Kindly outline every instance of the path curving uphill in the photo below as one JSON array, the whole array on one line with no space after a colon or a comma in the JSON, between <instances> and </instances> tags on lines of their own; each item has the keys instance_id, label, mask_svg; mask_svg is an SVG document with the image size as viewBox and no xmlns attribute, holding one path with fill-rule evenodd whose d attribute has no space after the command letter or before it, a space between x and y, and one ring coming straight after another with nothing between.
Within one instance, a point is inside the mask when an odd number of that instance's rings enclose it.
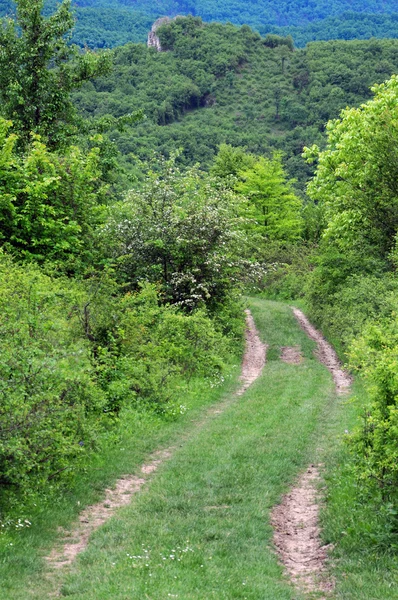
<instances>
[{"instance_id":1,"label":"path curving uphill","mask_svg":"<svg viewBox=\"0 0 398 600\"><path fill-rule=\"evenodd\" d=\"M320 362L325 365L327 369L331 372L335 385L337 394L343 394L349 391L352 381L350 375L343 369L341 364L334 349L325 339L322 335L310 322L301 310L293 308L293 313L301 327L305 332L309 338L316 342L317 346L316 354Z\"/></svg>"}]
</instances>

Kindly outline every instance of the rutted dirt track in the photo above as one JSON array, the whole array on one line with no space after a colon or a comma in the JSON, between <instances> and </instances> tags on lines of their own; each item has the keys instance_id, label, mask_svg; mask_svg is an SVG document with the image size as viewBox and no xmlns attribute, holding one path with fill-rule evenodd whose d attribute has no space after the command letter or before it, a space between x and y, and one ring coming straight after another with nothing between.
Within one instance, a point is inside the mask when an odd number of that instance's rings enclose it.
<instances>
[{"instance_id":1,"label":"rutted dirt track","mask_svg":"<svg viewBox=\"0 0 398 600\"><path fill-rule=\"evenodd\" d=\"M325 568L328 547L322 546L320 535L318 494L319 472L320 465L310 465L298 480L294 487L274 510L271 517L271 522L274 528L274 542L280 557L292 582L303 592L320 592L325 598L333 587L333 581L326 577ZM91 534L116 513L117 509L128 504L133 494L137 493L161 464L171 457L176 448L173 447L154 453L140 469L139 474L120 478L113 489L106 490L104 500L95 505L87 507L80 515L78 522L70 533L65 535L60 545L46 558L50 566L57 569L71 565L78 554L86 548ZM242 366L241 385L237 392L228 399L221 402L215 407L208 409L204 417L195 424L195 431L200 430L210 418L223 412L232 401L243 394L246 390L260 375L266 360L266 345L261 342L250 312L246 310L246 348ZM294 315L308 336L317 343L317 357L332 373L338 394L349 391L351 380L347 373L343 370L333 349L309 322L301 311L293 309ZM281 361L298 365L304 360L298 347L283 347L281 351Z\"/></svg>"},{"instance_id":2,"label":"rutted dirt track","mask_svg":"<svg viewBox=\"0 0 398 600\"><path fill-rule=\"evenodd\" d=\"M293 584L305 592L319 591L327 592L333 589L333 581L324 575L327 556L328 547L322 545L320 536L319 517L319 505L317 501L317 485L319 481L319 468L311 464L301 476L292 490L284 496L282 503L275 508L272 514L271 522L274 529L274 542L280 557Z\"/></svg>"},{"instance_id":3,"label":"rutted dirt track","mask_svg":"<svg viewBox=\"0 0 398 600\"><path fill-rule=\"evenodd\" d=\"M91 534L113 516L117 509L129 503L132 495L138 492L146 481L145 477L154 472L162 462L171 456L171 449L167 449L153 454L150 461L141 467L141 474L123 477L118 480L114 488L105 490L105 498L103 501L88 507L81 512L78 522L73 530L64 540L61 548L55 548L46 560L53 566L57 568L61 568L72 564L76 556L86 548Z\"/></svg>"},{"instance_id":4,"label":"rutted dirt track","mask_svg":"<svg viewBox=\"0 0 398 600\"><path fill-rule=\"evenodd\" d=\"M151 474L172 455L174 448L170 448L153 453L147 463L142 466L139 474L124 476L117 481L114 488L105 490L105 497L102 501L83 510L71 533L65 535L60 546L55 548L47 558L47 562L51 567L59 569L71 565L78 554L86 548L91 534L116 513L117 509L128 504L132 495L138 492L146 482ZM234 395L235 398L243 394L246 390L260 375L266 359L266 347L260 340L250 311L246 311L246 347L242 365L242 370L240 378L241 386ZM213 407L207 412L209 416L221 414L229 402L221 402L217 409ZM197 430L206 423L206 417L197 424Z\"/></svg>"},{"instance_id":5,"label":"rutted dirt track","mask_svg":"<svg viewBox=\"0 0 398 600\"><path fill-rule=\"evenodd\" d=\"M331 373L335 383L337 394L343 394L349 390L351 383L351 379L348 373L342 369L341 364L334 349L324 338L320 332L316 330L308 320L301 310L293 307L293 312L297 320L302 328L311 339L317 343L317 356L320 362L326 366Z\"/></svg>"},{"instance_id":6,"label":"rutted dirt track","mask_svg":"<svg viewBox=\"0 0 398 600\"><path fill-rule=\"evenodd\" d=\"M246 328L245 335L246 347L242 365L242 372L240 378L242 384L240 388L237 392L238 396L242 395L248 388L260 375L265 364L267 346L261 342L252 316L249 310L246 310Z\"/></svg>"},{"instance_id":7,"label":"rutted dirt track","mask_svg":"<svg viewBox=\"0 0 398 600\"><path fill-rule=\"evenodd\" d=\"M274 528L274 542L280 557L292 582L300 589L305 592L323 592L325 598L334 586L333 580L326 576L325 567L327 556L328 547L323 545L320 537L319 516L318 486L320 479L320 465L310 465L306 471L301 475L296 484L290 492L284 496L280 505L276 506L272 514L271 521ZM293 308L293 312L300 325L310 338L317 343L316 355L321 363L325 365L332 374L337 394L342 394L348 392L351 384L351 379L348 373L343 370L334 349L312 325L299 309Z\"/></svg>"}]
</instances>

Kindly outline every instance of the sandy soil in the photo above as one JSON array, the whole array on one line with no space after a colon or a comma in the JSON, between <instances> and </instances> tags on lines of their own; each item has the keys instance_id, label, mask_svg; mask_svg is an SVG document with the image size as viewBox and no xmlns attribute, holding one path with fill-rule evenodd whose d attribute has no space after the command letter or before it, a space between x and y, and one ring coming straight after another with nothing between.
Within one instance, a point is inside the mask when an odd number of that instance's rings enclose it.
<instances>
[{"instance_id":1,"label":"sandy soil","mask_svg":"<svg viewBox=\"0 0 398 600\"><path fill-rule=\"evenodd\" d=\"M90 535L110 518L114 515L117 509L128 504L131 500L131 496L139 491L146 481L146 477L155 471L161 463L171 456L171 449L155 452L148 462L141 467L141 473L138 475L126 476L119 479L116 483L114 489L105 489L105 496L104 500L94 505L89 506L81 512L79 519L74 528L65 538L62 543L61 547L56 547L47 558L48 563L53 567L60 568L70 565L74 560L76 556L86 548Z\"/></svg>"},{"instance_id":2,"label":"sandy soil","mask_svg":"<svg viewBox=\"0 0 398 600\"><path fill-rule=\"evenodd\" d=\"M334 581L327 575L326 568L328 546L322 545L319 522L319 495L318 490L321 465L310 465L306 471L302 474L290 492L283 497L281 504L274 508L271 518L271 522L274 528L274 542L281 560L285 567L287 573L295 586L304 592L317 592L321 594L320 598L327 598L334 587ZM318 344L316 354L320 362L326 366L332 375L338 395L348 393L351 383L351 379L348 373L343 370L334 349L312 325L299 309L293 308L293 312L300 325L310 338Z\"/></svg>"},{"instance_id":3,"label":"sandy soil","mask_svg":"<svg viewBox=\"0 0 398 600\"><path fill-rule=\"evenodd\" d=\"M303 362L303 357L299 346L289 347L285 346L281 347L281 351L280 358L284 363L290 364L297 365Z\"/></svg>"},{"instance_id":4,"label":"sandy soil","mask_svg":"<svg viewBox=\"0 0 398 600\"><path fill-rule=\"evenodd\" d=\"M333 589L333 581L326 576L325 569L328 547L322 545L320 536L319 517L319 509L317 487L319 480L319 468L312 464L301 476L292 490L284 496L282 503L275 508L272 514L271 523L274 528L274 544L290 578L296 587L305 592L319 591L327 592Z\"/></svg>"},{"instance_id":5,"label":"sandy soil","mask_svg":"<svg viewBox=\"0 0 398 600\"><path fill-rule=\"evenodd\" d=\"M352 382L351 378L347 372L342 369L341 364L334 349L332 347L324 338L320 332L316 330L308 320L301 310L293 307L293 312L302 329L306 332L309 337L317 343L317 356L320 362L326 366L331 373L336 387L337 394L343 394L349 391L350 386Z\"/></svg>"},{"instance_id":6,"label":"sandy soil","mask_svg":"<svg viewBox=\"0 0 398 600\"><path fill-rule=\"evenodd\" d=\"M242 364L242 372L240 378L241 386L237 393L238 396L243 394L247 389L260 375L265 364L266 358L266 352L267 346L261 342L252 316L249 310L246 310L246 330L245 334L246 346Z\"/></svg>"},{"instance_id":7,"label":"sandy soil","mask_svg":"<svg viewBox=\"0 0 398 600\"><path fill-rule=\"evenodd\" d=\"M142 465L139 474L124 476L117 481L114 488L105 490L105 497L102 501L83 510L78 521L69 533L63 532L63 538L59 546L55 547L46 560L52 568L59 569L71 565L77 555L86 548L91 534L116 513L117 509L128 504L133 494L137 493L156 470L164 462L172 455L174 447L154 453L146 464ZM246 347L242 363L241 386L231 399L242 395L246 390L260 375L266 359L266 347L260 340L250 311L246 311ZM229 404L224 402L217 407L209 409L207 416L211 417L222 413ZM197 429L205 425L207 419L206 417L197 423Z\"/></svg>"}]
</instances>

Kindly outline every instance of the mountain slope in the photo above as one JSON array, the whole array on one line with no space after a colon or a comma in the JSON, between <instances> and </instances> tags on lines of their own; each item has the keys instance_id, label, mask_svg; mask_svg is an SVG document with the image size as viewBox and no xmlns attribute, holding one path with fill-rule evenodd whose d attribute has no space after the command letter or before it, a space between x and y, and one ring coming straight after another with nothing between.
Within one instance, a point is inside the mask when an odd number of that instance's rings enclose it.
<instances>
[{"instance_id":1,"label":"mountain slope","mask_svg":"<svg viewBox=\"0 0 398 600\"><path fill-rule=\"evenodd\" d=\"M114 132L112 136L128 162L133 154L146 159L154 149L167 154L177 147L184 148L180 160L187 164L198 162L205 166L210 164L220 143L226 142L236 146L241 145L258 154L269 154L273 148L283 150L290 174L303 184L311 171L301 157L303 146L322 142L324 127L328 119L337 117L342 108L360 104L371 96L370 85L383 81L398 70L398 41L388 40L318 42L311 44L305 49L292 51L286 44L289 40L279 39L273 48L250 28L213 23L204 25L199 18L179 19L158 32L169 51L159 53L140 44L115 49L115 67L112 75L92 82L75 95L75 101L85 117L109 114L119 116L142 108L148 117L144 122L122 133Z\"/></svg>"},{"instance_id":2,"label":"mountain slope","mask_svg":"<svg viewBox=\"0 0 398 600\"><path fill-rule=\"evenodd\" d=\"M270 33L291 34L297 46L304 46L308 41L336 39L368 39L372 37L398 37L398 9L396 0L250 0L243 2L239 0L74 0L77 21L71 40L81 46L96 47L112 47L129 42L144 42L152 22L160 16L191 15L201 16L204 21L231 22L238 25L248 24L263 34ZM13 11L13 0L0 0L0 17ZM52 9L57 5L57 0L46 0L47 9Z\"/></svg>"}]
</instances>

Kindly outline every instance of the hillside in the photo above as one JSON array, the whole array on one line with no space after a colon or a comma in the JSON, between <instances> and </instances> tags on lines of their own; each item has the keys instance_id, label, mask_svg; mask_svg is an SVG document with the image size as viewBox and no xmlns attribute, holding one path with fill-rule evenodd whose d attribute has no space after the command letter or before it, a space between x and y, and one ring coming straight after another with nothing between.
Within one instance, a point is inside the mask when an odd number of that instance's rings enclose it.
<instances>
[{"instance_id":1,"label":"hillside","mask_svg":"<svg viewBox=\"0 0 398 600\"><path fill-rule=\"evenodd\" d=\"M159 31L167 52L159 53L142 45L128 45L115 51L115 66L111 75L86 84L83 89L75 94L75 102L85 117L96 117L108 114L119 116L142 108L148 119L123 133L115 131L112 136L126 160L134 162L132 153L145 160L154 149L167 154L177 147L184 148L180 160L186 164L200 163L205 167L210 164L220 143L245 146L252 152L268 154L272 148L284 151L289 174L303 184L311 171L301 157L303 147L316 142L322 144L324 127L328 119L337 117L341 109L348 105L356 106L371 97L370 85L383 81L398 70L398 41L390 40L316 42L301 50L291 50L286 39L264 40L247 26L239 28L232 25L204 24L197 18L179 20Z\"/></svg>"},{"instance_id":2,"label":"hillside","mask_svg":"<svg viewBox=\"0 0 398 600\"><path fill-rule=\"evenodd\" d=\"M237 25L248 24L263 35L270 32L284 35L291 34L297 46L304 46L307 42L315 40L344 39L398 38L398 9L395 0L333 0L329 2L322 0L249 0L243 3L239 0L159 0L73 0L77 22L71 40L80 46L97 47L112 47L131 42L144 42L151 23L160 16L190 15L199 16L205 21L230 22ZM0 15L8 14L13 11L13 0L0 0ZM52 9L58 3L54 0L48 0L47 6Z\"/></svg>"}]
</instances>

